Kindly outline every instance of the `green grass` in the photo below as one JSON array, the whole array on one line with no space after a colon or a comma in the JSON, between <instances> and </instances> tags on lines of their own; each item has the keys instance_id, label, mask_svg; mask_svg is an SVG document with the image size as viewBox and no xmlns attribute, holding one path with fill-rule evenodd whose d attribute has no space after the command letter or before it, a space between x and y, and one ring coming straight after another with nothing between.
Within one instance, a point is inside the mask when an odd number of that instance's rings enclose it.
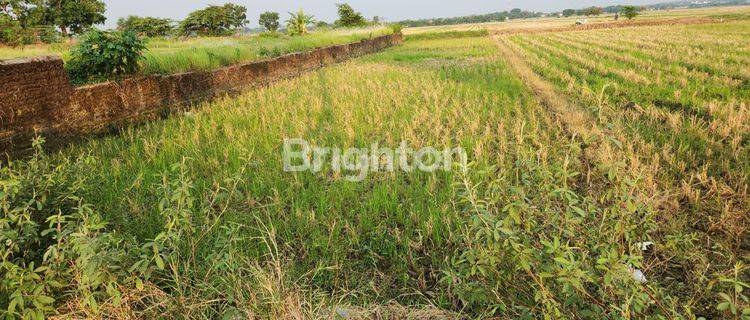
<instances>
[{"instance_id":1,"label":"green grass","mask_svg":"<svg viewBox=\"0 0 750 320\"><path fill-rule=\"evenodd\" d=\"M204 70L210 70L239 63L265 59L288 53L310 50L315 48L353 42L390 33L389 28L375 28L344 30L335 30L316 32L300 37L292 37L281 34L277 37L246 36L226 37L203 37L183 39L148 39L147 44L147 50L141 63L141 74L147 75L154 74L168 74L191 71ZM28 57L43 55L55 55L62 56L63 60L69 59L68 51L73 44L57 44L48 46L31 46L16 48L0 47L0 59Z\"/></svg>"}]
</instances>

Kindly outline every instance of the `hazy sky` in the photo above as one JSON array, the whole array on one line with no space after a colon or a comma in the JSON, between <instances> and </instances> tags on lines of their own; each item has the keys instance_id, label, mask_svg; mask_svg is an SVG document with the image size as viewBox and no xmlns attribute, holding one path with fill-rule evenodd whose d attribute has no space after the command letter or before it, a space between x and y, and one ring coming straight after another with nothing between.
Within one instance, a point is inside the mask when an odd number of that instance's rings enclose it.
<instances>
[{"instance_id":1,"label":"hazy sky","mask_svg":"<svg viewBox=\"0 0 750 320\"><path fill-rule=\"evenodd\" d=\"M462 0L458 1L436 0L346 0L350 4L368 18L378 15L389 21L417 18L450 17L508 10L515 8L537 11L559 11L566 8L581 8L594 5L604 6L615 4L646 4L659 2L655 0L553 0ZM314 15L316 19L331 22L336 19L336 4L345 0L155 0L103 0L107 5L107 27L115 26L117 18L133 15L163 17L181 20L190 12L210 4L220 5L229 2L243 5L247 7L251 27L257 26L258 15L265 11L274 11L282 13L282 20L286 19L288 11L295 11L300 8Z\"/></svg>"}]
</instances>

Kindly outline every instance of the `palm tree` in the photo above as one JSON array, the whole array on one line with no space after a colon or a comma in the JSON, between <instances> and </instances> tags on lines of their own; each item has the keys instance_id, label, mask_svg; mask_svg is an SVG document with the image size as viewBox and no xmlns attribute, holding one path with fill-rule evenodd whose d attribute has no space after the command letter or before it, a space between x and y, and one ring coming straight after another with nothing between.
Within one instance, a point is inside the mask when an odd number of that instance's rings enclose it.
<instances>
[{"instance_id":1,"label":"palm tree","mask_svg":"<svg viewBox=\"0 0 750 320\"><path fill-rule=\"evenodd\" d=\"M308 33L307 25L314 23L314 16L305 14L301 8L297 13L293 13L289 12L291 17L286 21L287 25L287 30L288 34L294 36L303 35Z\"/></svg>"}]
</instances>

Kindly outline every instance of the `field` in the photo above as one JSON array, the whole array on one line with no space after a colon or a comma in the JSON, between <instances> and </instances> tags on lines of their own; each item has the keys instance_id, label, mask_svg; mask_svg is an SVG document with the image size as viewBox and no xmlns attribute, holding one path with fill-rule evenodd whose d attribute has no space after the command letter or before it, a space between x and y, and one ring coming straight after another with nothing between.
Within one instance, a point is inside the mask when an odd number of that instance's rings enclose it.
<instances>
[{"instance_id":1,"label":"field","mask_svg":"<svg viewBox=\"0 0 750 320\"><path fill-rule=\"evenodd\" d=\"M624 17L615 23L613 14L604 14L599 16L585 17L574 16L570 17L547 17L532 19L513 20L506 22L496 22L477 24L467 24L444 26L434 26L404 29L406 35L441 32L487 30L492 33L515 32L536 32L559 28L568 28L574 26L576 21L586 19L591 25L604 24L618 24L623 25L629 23ZM697 9L683 9L669 10L647 11L631 22L641 23L646 22L651 22L655 23L679 19L693 19L697 20L706 19L728 19L739 16L747 17L750 13L750 7L745 6L741 7L732 7Z\"/></svg>"},{"instance_id":2,"label":"field","mask_svg":"<svg viewBox=\"0 0 750 320\"><path fill-rule=\"evenodd\" d=\"M367 29L334 30L317 32L301 37L290 37L285 35L269 36L248 35L228 37L203 37L179 39L160 39L156 38L147 40L147 50L141 63L141 73L146 75L153 74L169 74L189 71L204 70L210 70L229 65L272 57L292 52L306 51L314 48L359 41L360 40L390 33L390 29L383 27L372 27ZM50 55L62 56L65 61L69 58L70 43L48 45L38 45L14 48L0 46L0 59L6 59Z\"/></svg>"},{"instance_id":3,"label":"field","mask_svg":"<svg viewBox=\"0 0 750 320\"><path fill-rule=\"evenodd\" d=\"M503 35L455 30L408 37L404 45L241 94L200 105L180 116L76 144L62 151L13 162L0 169L3 258L37 262L29 265L3 264L0 305L15 312L33 308L63 317L329 319L343 318L480 319L747 319L750 247L749 149L750 21L739 19L712 24L663 26L553 33ZM283 172L282 146L284 138L302 138L320 146L342 147L397 146L404 140L414 149L463 147L469 154L468 171L371 173L363 182L351 182L327 164L322 172Z\"/></svg>"}]
</instances>

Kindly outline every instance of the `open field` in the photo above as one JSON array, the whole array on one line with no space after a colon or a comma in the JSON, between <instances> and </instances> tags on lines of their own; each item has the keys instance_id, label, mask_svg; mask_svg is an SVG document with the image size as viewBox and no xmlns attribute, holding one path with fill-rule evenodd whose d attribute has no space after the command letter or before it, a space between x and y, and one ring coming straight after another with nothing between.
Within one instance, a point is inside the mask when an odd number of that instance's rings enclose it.
<instances>
[{"instance_id":1,"label":"open field","mask_svg":"<svg viewBox=\"0 0 750 320\"><path fill-rule=\"evenodd\" d=\"M6 274L28 274L25 285L0 281L0 290L14 287L13 295L0 296L0 310L15 300L14 308L42 306L47 314L90 317L321 319L347 314L349 318L690 319L748 319L750 272L749 122L750 80L748 69L750 22L743 20L714 24L680 25L557 33L505 35L466 32L410 37L404 45L262 88L197 106L187 114L80 143L60 152L13 163L0 169L0 221L3 259L22 257L39 264L19 267L3 263ZM363 182L350 182L325 163L323 172L283 172L282 139L301 138L320 146L341 147L397 146L404 140L412 147L465 148L471 161L467 171L371 173ZM38 231L39 238L12 237L20 230Z\"/></svg>"},{"instance_id":2,"label":"open field","mask_svg":"<svg viewBox=\"0 0 750 320\"><path fill-rule=\"evenodd\" d=\"M423 33L458 31L487 30L492 33L506 33L537 32L545 30L574 27L576 21L586 19L590 25L605 24L620 24L625 25L629 23L624 17L615 23L613 14L604 14L599 16L587 17L576 16L570 17L550 17L531 19L512 20L507 22L497 22L477 24L468 24L444 26L434 26L403 29L406 36ZM730 7L699 9L662 10L644 12L632 22L643 23L655 23L678 19L688 19L692 20L713 19L718 20L750 15L750 6Z\"/></svg>"},{"instance_id":3,"label":"open field","mask_svg":"<svg viewBox=\"0 0 750 320\"><path fill-rule=\"evenodd\" d=\"M226 37L204 37L181 39L160 39L156 38L148 40L147 47L141 66L141 73L146 75L153 74L168 74L188 71L203 70L210 70L225 66L276 56L287 53L310 50L314 48L359 41L360 40L390 33L390 29L382 27L374 27L365 29L337 30L315 32L301 37L291 37L281 34L276 37L262 37L257 35ZM60 55L66 61L71 44L55 44L51 45L38 45L16 48L0 47L0 59L5 59L46 55Z\"/></svg>"}]
</instances>

